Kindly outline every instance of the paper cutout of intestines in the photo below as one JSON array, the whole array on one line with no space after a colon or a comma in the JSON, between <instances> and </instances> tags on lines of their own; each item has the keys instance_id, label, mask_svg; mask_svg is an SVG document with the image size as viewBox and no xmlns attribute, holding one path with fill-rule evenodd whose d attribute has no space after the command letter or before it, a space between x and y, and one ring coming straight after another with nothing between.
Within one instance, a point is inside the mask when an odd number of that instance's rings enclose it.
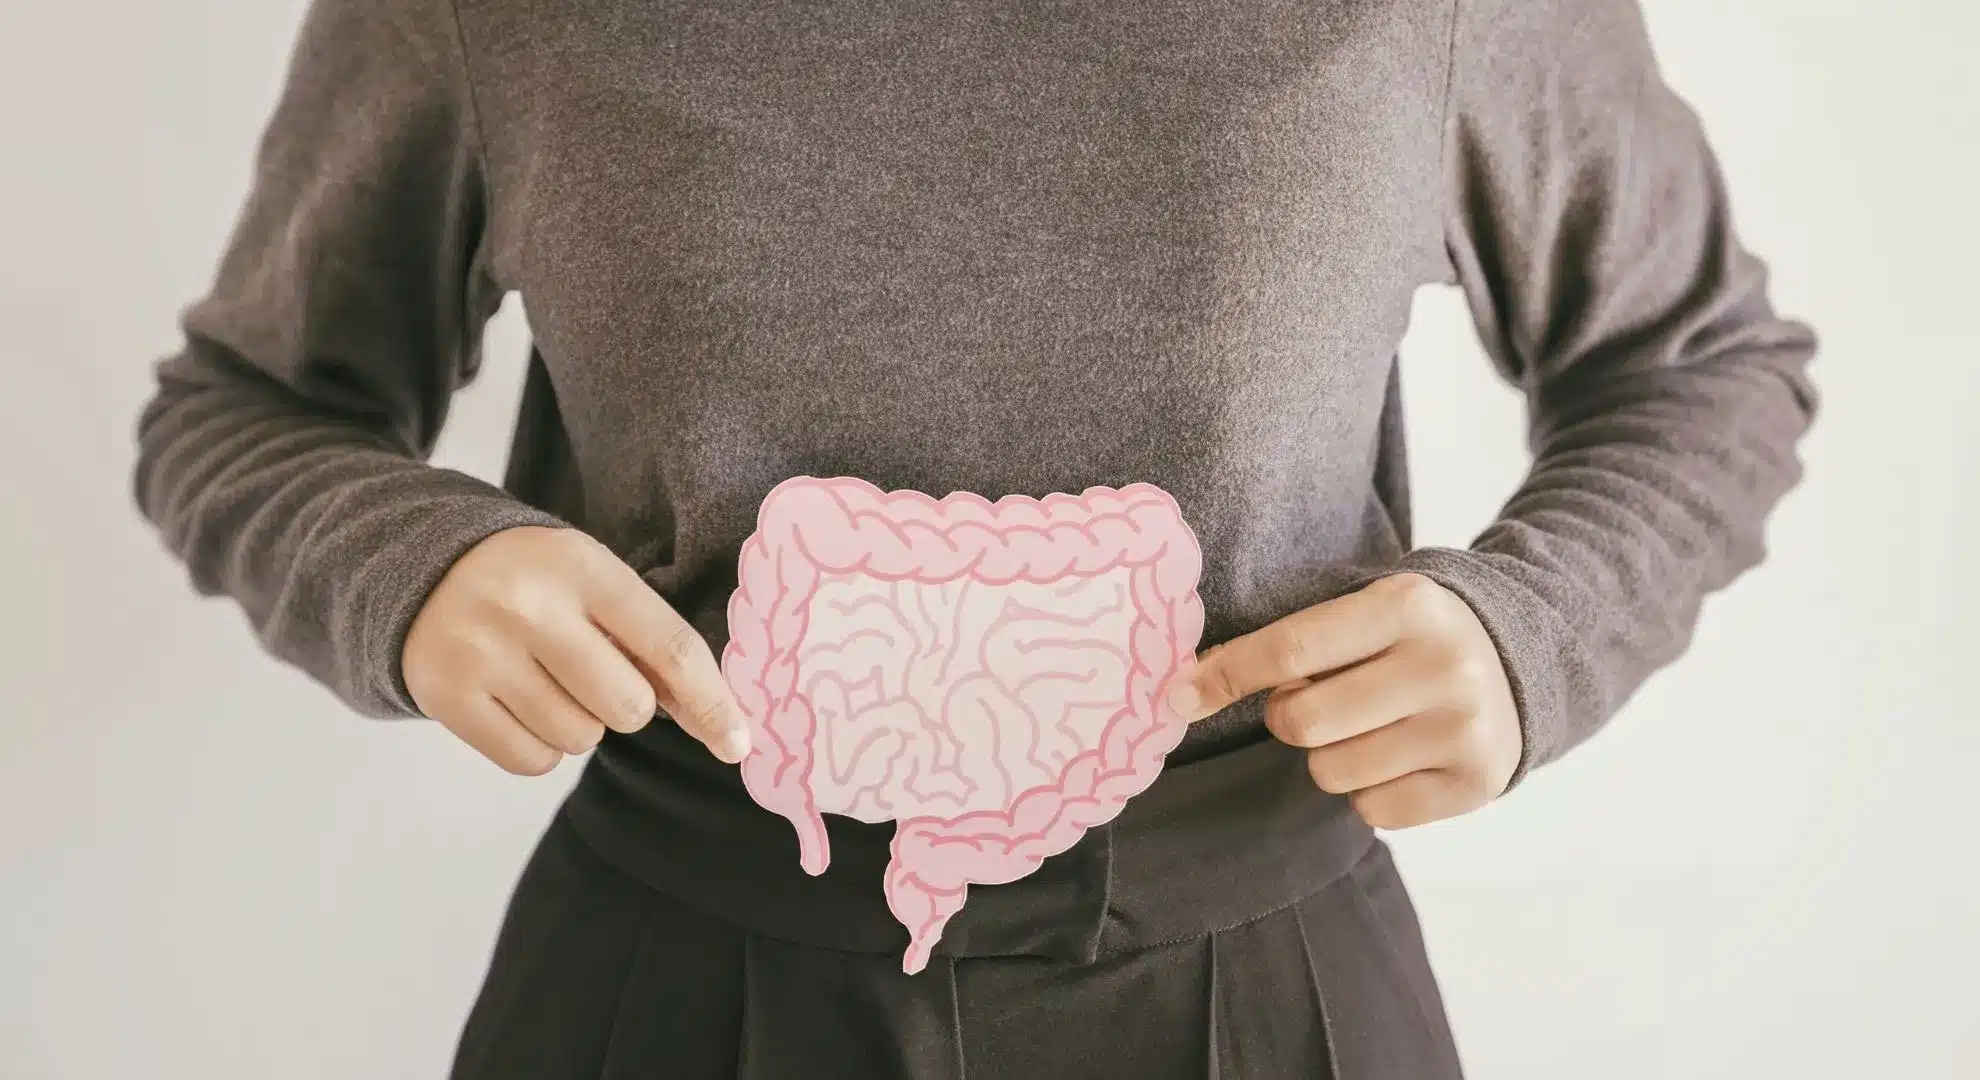
<instances>
[{"instance_id":1,"label":"paper cutout of intestines","mask_svg":"<svg viewBox=\"0 0 1980 1080\"><path fill-rule=\"evenodd\" d=\"M1169 683L1192 666L1203 626L1200 547L1171 495L1148 483L992 501L964 491L939 499L911 490L885 492L860 478L796 476L777 485L761 504L756 531L742 546L722 668L750 723L753 748L740 767L751 798L793 823L803 870L820 875L830 858L822 813L897 824L883 887L890 910L910 933L903 971L919 972L971 885L1012 883L1111 819L1152 783L1189 722L1164 701Z\"/></svg>"}]
</instances>

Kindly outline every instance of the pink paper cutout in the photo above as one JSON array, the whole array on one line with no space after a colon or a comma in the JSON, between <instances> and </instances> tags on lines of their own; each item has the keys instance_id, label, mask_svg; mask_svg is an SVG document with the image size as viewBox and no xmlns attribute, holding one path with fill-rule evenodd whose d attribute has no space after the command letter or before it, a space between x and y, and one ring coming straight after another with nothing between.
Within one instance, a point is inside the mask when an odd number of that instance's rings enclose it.
<instances>
[{"instance_id":1,"label":"pink paper cutout","mask_svg":"<svg viewBox=\"0 0 1980 1080\"><path fill-rule=\"evenodd\" d=\"M1171 495L1148 483L991 501L964 491L939 499L911 490L884 492L862 479L797 476L778 484L761 504L756 531L743 545L721 666L749 719L754 746L740 768L753 800L792 821L806 872L822 874L830 858L822 812L898 822L884 885L889 908L911 934L903 971L919 972L971 885L1017 881L1115 815L1154 780L1188 724L1163 701L1168 682L1192 665L1202 630L1199 545Z\"/></svg>"}]
</instances>

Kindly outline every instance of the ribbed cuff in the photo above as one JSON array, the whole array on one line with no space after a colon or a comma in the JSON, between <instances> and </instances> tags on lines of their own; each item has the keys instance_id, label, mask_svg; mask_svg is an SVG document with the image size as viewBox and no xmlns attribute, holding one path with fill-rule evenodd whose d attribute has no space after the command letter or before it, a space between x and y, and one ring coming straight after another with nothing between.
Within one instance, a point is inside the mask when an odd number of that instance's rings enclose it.
<instances>
[{"instance_id":1,"label":"ribbed cuff","mask_svg":"<svg viewBox=\"0 0 1980 1080\"><path fill-rule=\"evenodd\" d=\"M461 473L434 469L436 493L389 515L390 535L379 535L373 552L349 585L361 601L362 635L349 682L354 691L351 705L362 714L379 718L417 716L420 712L406 685L401 662L405 643L413 621L437 585L459 558L490 535L519 526L570 527L569 523L526 504L495 487Z\"/></svg>"}]
</instances>

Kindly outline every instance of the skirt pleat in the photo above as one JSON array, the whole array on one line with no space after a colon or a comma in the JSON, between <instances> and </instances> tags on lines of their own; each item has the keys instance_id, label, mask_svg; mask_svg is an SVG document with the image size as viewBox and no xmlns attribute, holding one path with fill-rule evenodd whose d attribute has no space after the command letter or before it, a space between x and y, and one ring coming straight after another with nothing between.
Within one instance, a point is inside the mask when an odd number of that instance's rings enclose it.
<instances>
[{"instance_id":1,"label":"skirt pleat","mask_svg":"<svg viewBox=\"0 0 1980 1080\"><path fill-rule=\"evenodd\" d=\"M1209 1041L1209 941L1202 938L1137 951L1090 964L1031 958L969 958L956 961L961 1040L969 1079L1131 1077L1141 1080L1202 1080Z\"/></svg>"},{"instance_id":2,"label":"skirt pleat","mask_svg":"<svg viewBox=\"0 0 1980 1080\"><path fill-rule=\"evenodd\" d=\"M964 1080L953 964L947 957L935 956L919 974L904 975L897 955L843 952L749 933L743 960L743 1029L737 1078L744 1080Z\"/></svg>"},{"instance_id":3,"label":"skirt pleat","mask_svg":"<svg viewBox=\"0 0 1980 1080\"><path fill-rule=\"evenodd\" d=\"M1294 1077L1333 1080L1337 1075L1329 1050L1328 1019L1297 908L1288 908L1210 936L1215 958L1216 1038L1212 1046L1216 1068L1212 1075L1225 1078Z\"/></svg>"},{"instance_id":4,"label":"skirt pleat","mask_svg":"<svg viewBox=\"0 0 1980 1080\"><path fill-rule=\"evenodd\" d=\"M737 1076L745 1031L747 935L736 928L705 917L684 906L657 896L639 936L616 942L630 956L630 968L618 1000L599 1077L605 1080L655 1080L659 1077L707 1080Z\"/></svg>"},{"instance_id":5,"label":"skirt pleat","mask_svg":"<svg viewBox=\"0 0 1980 1080\"><path fill-rule=\"evenodd\" d=\"M1411 906L1386 845L1377 844L1343 876L1296 905L1293 911L1307 968L1316 986L1333 1073L1340 1080L1383 1080L1406 1077L1427 1080L1457 1080L1462 1076L1457 1052Z\"/></svg>"}]
</instances>

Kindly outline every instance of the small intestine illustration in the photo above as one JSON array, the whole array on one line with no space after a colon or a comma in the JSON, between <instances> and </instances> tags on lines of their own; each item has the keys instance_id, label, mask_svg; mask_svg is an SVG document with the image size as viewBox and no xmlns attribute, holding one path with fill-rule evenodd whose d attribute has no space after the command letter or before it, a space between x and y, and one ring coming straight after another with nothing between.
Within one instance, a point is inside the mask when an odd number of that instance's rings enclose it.
<instances>
[{"instance_id":1,"label":"small intestine illustration","mask_svg":"<svg viewBox=\"0 0 1980 1080\"><path fill-rule=\"evenodd\" d=\"M1202 631L1201 550L1172 496L1151 484L996 499L961 491L939 499L914 490L884 491L859 478L798 476L776 485L761 503L756 530L743 545L721 667L752 725L753 749L741 766L752 799L792 822L803 870L822 874L831 859L822 814L897 824L883 887L890 910L909 932L903 970L919 972L972 885L1017 881L1115 816L1154 781L1188 723L1164 704L1167 686L1191 665Z\"/></svg>"}]
</instances>

